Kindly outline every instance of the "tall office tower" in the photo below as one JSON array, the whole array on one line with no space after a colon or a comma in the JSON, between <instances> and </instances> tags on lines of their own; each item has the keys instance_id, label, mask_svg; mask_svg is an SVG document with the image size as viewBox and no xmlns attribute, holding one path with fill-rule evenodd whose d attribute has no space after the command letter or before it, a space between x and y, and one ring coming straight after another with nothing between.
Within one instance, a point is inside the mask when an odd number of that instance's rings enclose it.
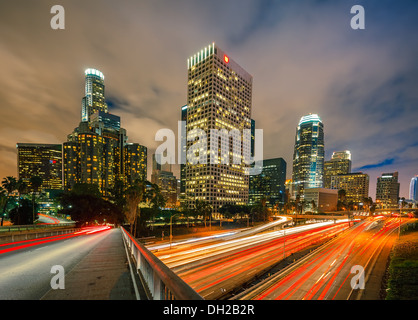
<instances>
[{"instance_id":1,"label":"tall office tower","mask_svg":"<svg viewBox=\"0 0 418 320\"><path fill-rule=\"evenodd\" d=\"M82 121L90 122L90 116L94 113L100 111L107 113L108 109L107 105L105 101L105 92L104 77L103 73L98 70L91 68L85 70L85 95L82 99Z\"/></svg>"},{"instance_id":2,"label":"tall office tower","mask_svg":"<svg viewBox=\"0 0 418 320\"><path fill-rule=\"evenodd\" d=\"M251 119L251 156L253 157L255 154L255 120L253 119Z\"/></svg>"},{"instance_id":3,"label":"tall office tower","mask_svg":"<svg viewBox=\"0 0 418 320\"><path fill-rule=\"evenodd\" d=\"M332 156L331 160L324 162L324 176L323 180L324 184L324 188L331 188L331 177L335 175L351 173L351 155L350 151L341 151L339 152L334 152Z\"/></svg>"},{"instance_id":4,"label":"tall office tower","mask_svg":"<svg viewBox=\"0 0 418 320\"><path fill-rule=\"evenodd\" d=\"M153 154L153 168L151 176L151 182L158 185L162 194L166 201L166 206L170 208L175 208L177 201L177 197L178 181L171 170L171 164L161 164L161 160L156 161L159 155Z\"/></svg>"},{"instance_id":5,"label":"tall office tower","mask_svg":"<svg viewBox=\"0 0 418 320\"><path fill-rule=\"evenodd\" d=\"M215 213L224 204L246 204L248 200L249 177L246 171L249 167L243 163L243 155L250 154L251 143L249 139L244 139L239 151L234 150L231 135L222 138L221 129L225 129L229 134L233 130L238 130L242 137L243 129L251 130L252 88L253 77L241 67L216 45L213 43L188 59L187 128L187 151L198 142L196 132L199 128L206 134L207 142L206 151L199 142L193 150L205 159L207 163L193 163L187 160L186 169L186 197L190 207L198 200L204 200L210 203ZM227 144L227 152L222 152L222 143ZM211 157L218 160L216 164L210 162ZM217 128L219 135L213 134ZM210 148L211 144L219 147Z\"/></svg>"},{"instance_id":6,"label":"tall office tower","mask_svg":"<svg viewBox=\"0 0 418 320\"><path fill-rule=\"evenodd\" d=\"M17 143L18 178L25 182L30 190L32 188L30 178L36 176L42 178L42 189L46 190L49 189L62 190L62 146L59 144L45 144L23 143Z\"/></svg>"},{"instance_id":7,"label":"tall office tower","mask_svg":"<svg viewBox=\"0 0 418 320\"><path fill-rule=\"evenodd\" d=\"M267 159L263 160L263 168L261 174L257 175L251 175L249 182L249 204L254 205L264 197L266 200L267 207L274 207L276 204L281 205L285 203L286 196L285 192L286 170L286 161L282 158L274 158L272 159Z\"/></svg>"},{"instance_id":8,"label":"tall office tower","mask_svg":"<svg viewBox=\"0 0 418 320\"><path fill-rule=\"evenodd\" d=\"M83 99L82 120L77 128L67 137L67 141L63 145L64 181L64 188L69 191L77 183L88 183L97 185L103 196L109 196L116 180L121 180L129 185L138 177L146 180L146 148L137 144L128 144L126 130L121 127L120 117L109 113L105 102L104 89L104 76L100 71L93 69L87 69L85 89L86 95Z\"/></svg>"},{"instance_id":9,"label":"tall office tower","mask_svg":"<svg viewBox=\"0 0 418 320\"><path fill-rule=\"evenodd\" d=\"M331 176L331 189L345 190L346 194L345 198L348 203L352 201L355 205L364 201L362 200L369 197L369 176L361 172L355 173L343 174L335 176Z\"/></svg>"},{"instance_id":10,"label":"tall office tower","mask_svg":"<svg viewBox=\"0 0 418 320\"><path fill-rule=\"evenodd\" d=\"M392 173L383 173L382 176L377 178L376 193L376 201L377 205L383 208L391 208L391 207L395 208L398 206L400 185L398 181L398 172L394 172Z\"/></svg>"},{"instance_id":11,"label":"tall office tower","mask_svg":"<svg viewBox=\"0 0 418 320\"><path fill-rule=\"evenodd\" d=\"M180 194L185 196L186 188L186 165L185 163L181 163L180 166ZM183 121L187 123L187 105L183 105L181 108L181 121ZM183 149L184 154L186 154L186 144L185 146L184 144ZM182 136L181 138L183 139L184 137Z\"/></svg>"},{"instance_id":12,"label":"tall office tower","mask_svg":"<svg viewBox=\"0 0 418 320\"><path fill-rule=\"evenodd\" d=\"M418 175L411 179L409 193L409 199L416 202L418 201Z\"/></svg>"},{"instance_id":13,"label":"tall office tower","mask_svg":"<svg viewBox=\"0 0 418 320\"><path fill-rule=\"evenodd\" d=\"M324 129L323 124L320 118L317 114L309 114L301 118L297 127L293 159L293 171L292 175L293 185L293 197L299 195L303 200L303 195L304 189L323 187L324 161Z\"/></svg>"},{"instance_id":14,"label":"tall office tower","mask_svg":"<svg viewBox=\"0 0 418 320\"><path fill-rule=\"evenodd\" d=\"M123 167L124 171L123 174L125 178L129 187L136 179L143 180L147 180L147 147L141 145L137 143L127 143L124 148L124 163Z\"/></svg>"}]
</instances>

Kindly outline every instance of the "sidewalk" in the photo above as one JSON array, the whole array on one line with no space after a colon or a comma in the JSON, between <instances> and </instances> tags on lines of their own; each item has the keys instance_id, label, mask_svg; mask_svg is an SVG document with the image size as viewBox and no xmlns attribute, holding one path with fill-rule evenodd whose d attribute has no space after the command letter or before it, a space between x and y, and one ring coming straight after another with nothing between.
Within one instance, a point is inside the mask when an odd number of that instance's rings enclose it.
<instances>
[{"instance_id":1,"label":"sidewalk","mask_svg":"<svg viewBox=\"0 0 418 320\"><path fill-rule=\"evenodd\" d=\"M61 289L51 290L45 294L42 300L136 300L134 286L132 281L127 257L120 229L112 229L104 239L65 276L65 289Z\"/></svg>"}]
</instances>

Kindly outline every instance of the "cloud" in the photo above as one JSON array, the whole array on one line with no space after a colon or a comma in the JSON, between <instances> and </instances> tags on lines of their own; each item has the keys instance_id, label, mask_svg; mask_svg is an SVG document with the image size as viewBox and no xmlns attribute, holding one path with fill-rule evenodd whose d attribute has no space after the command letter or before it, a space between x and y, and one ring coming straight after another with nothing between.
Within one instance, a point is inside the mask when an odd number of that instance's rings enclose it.
<instances>
[{"instance_id":1,"label":"cloud","mask_svg":"<svg viewBox=\"0 0 418 320\"><path fill-rule=\"evenodd\" d=\"M61 1L66 13L66 30L54 31L49 26L51 1L14 1L3 5L0 14L0 71L0 126L3 136L0 141L1 177L15 171L16 165L11 152L17 142L63 143L80 121L81 99L84 93L84 69L91 66L105 73L106 94L111 112L119 115L130 141L148 145L151 151L157 146L153 136L161 128L176 130L181 108L187 101L187 58L203 47L214 41L254 77L253 98L253 114L257 127L264 130L264 154L265 158L282 157L287 161L288 178L291 174L294 137L298 120L307 113L319 113L324 123L327 158L333 151L349 149L353 155L353 167L366 167L374 181L379 167L367 168L371 164L384 163L386 159L396 159L385 167L400 171L401 191L406 195L409 178L417 174L417 149L412 147L417 141L418 92L418 67L416 63L418 48L416 38L418 5L413 1L404 1L400 6L388 1L263 1L256 0L200 1L141 1L81 0ZM350 7L355 4L363 4L366 11L366 31L355 31L350 28Z\"/></svg>"},{"instance_id":2,"label":"cloud","mask_svg":"<svg viewBox=\"0 0 418 320\"><path fill-rule=\"evenodd\" d=\"M383 161L379 163L366 165L356 169L355 171L360 171L375 168L380 168L388 166L394 163L394 159L392 158L390 159L386 159Z\"/></svg>"}]
</instances>

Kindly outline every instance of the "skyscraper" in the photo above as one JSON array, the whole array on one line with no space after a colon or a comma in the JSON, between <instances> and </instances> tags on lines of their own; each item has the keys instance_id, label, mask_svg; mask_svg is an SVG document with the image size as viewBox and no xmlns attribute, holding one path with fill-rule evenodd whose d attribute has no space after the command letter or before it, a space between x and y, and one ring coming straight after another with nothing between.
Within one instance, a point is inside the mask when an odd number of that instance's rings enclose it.
<instances>
[{"instance_id":1,"label":"skyscraper","mask_svg":"<svg viewBox=\"0 0 418 320\"><path fill-rule=\"evenodd\" d=\"M180 194L185 195L186 189L186 165L185 163L181 163L180 166ZM187 105L183 105L181 108L181 121L183 121L187 123ZM184 144L183 148L184 148L183 152L186 153L186 147ZM182 139L184 138L182 137L181 137Z\"/></svg>"},{"instance_id":2,"label":"skyscraper","mask_svg":"<svg viewBox=\"0 0 418 320\"><path fill-rule=\"evenodd\" d=\"M43 181L42 185L42 189L49 189L62 190L62 146L59 144L45 144L23 143L18 143L17 146L18 178L21 179L31 188L31 183L30 179L35 176L41 177Z\"/></svg>"},{"instance_id":3,"label":"skyscraper","mask_svg":"<svg viewBox=\"0 0 418 320\"><path fill-rule=\"evenodd\" d=\"M104 75L97 69L86 69L85 74L85 96L82 100L82 120L77 128L67 137L67 142L63 143L64 183L64 188L69 191L77 183L88 183L97 185L103 196L108 196L116 180L121 180L129 185L137 178L146 179L146 147L140 145L127 142L126 130L121 127L121 117L109 113L104 94Z\"/></svg>"},{"instance_id":4,"label":"skyscraper","mask_svg":"<svg viewBox=\"0 0 418 320\"><path fill-rule=\"evenodd\" d=\"M342 174L334 176L331 176L331 189L345 190L346 194L345 198L346 198L347 203L352 202L356 204L362 203L364 199L369 197L369 175L361 172L355 172L357 173Z\"/></svg>"},{"instance_id":5,"label":"skyscraper","mask_svg":"<svg viewBox=\"0 0 418 320\"><path fill-rule=\"evenodd\" d=\"M107 105L105 101L105 93L104 76L102 72L96 69L90 68L85 70L85 95L82 99L82 121L89 121L92 114L96 112L101 111L107 113L108 109Z\"/></svg>"},{"instance_id":6,"label":"skyscraper","mask_svg":"<svg viewBox=\"0 0 418 320\"><path fill-rule=\"evenodd\" d=\"M143 180L147 180L147 147L144 146L137 143L126 143L123 148L123 152L124 158L122 167L124 172L122 174L128 186L132 184L136 179Z\"/></svg>"},{"instance_id":7,"label":"skyscraper","mask_svg":"<svg viewBox=\"0 0 418 320\"><path fill-rule=\"evenodd\" d=\"M409 199L416 202L418 201L418 175L411 179L409 193Z\"/></svg>"},{"instance_id":8,"label":"skyscraper","mask_svg":"<svg viewBox=\"0 0 418 320\"><path fill-rule=\"evenodd\" d=\"M331 188L331 177L337 175L342 174L346 174L351 173L351 155L350 151L340 151L338 152L334 152L332 156L331 160L324 162L324 176L323 180L324 184L324 188Z\"/></svg>"},{"instance_id":9,"label":"skyscraper","mask_svg":"<svg viewBox=\"0 0 418 320\"><path fill-rule=\"evenodd\" d=\"M298 124L296 132L293 162L293 172L292 176L293 184L293 197L299 195L303 198L304 189L323 187L324 161L324 129L323 124L320 118L317 114L309 114L301 118Z\"/></svg>"},{"instance_id":10,"label":"skyscraper","mask_svg":"<svg viewBox=\"0 0 418 320\"><path fill-rule=\"evenodd\" d=\"M267 207L272 207L280 204L284 204L285 200L285 192L286 170L286 161L282 158L275 158L271 159L263 159L263 168L261 174L257 175L251 175L249 183L249 204L254 205L264 197L266 200Z\"/></svg>"},{"instance_id":11,"label":"skyscraper","mask_svg":"<svg viewBox=\"0 0 418 320\"><path fill-rule=\"evenodd\" d=\"M382 176L377 178L376 193L376 201L377 205L383 208L397 207L398 205L400 184L398 182L398 172L394 172L392 173L383 173Z\"/></svg>"},{"instance_id":12,"label":"skyscraper","mask_svg":"<svg viewBox=\"0 0 418 320\"><path fill-rule=\"evenodd\" d=\"M241 67L221 49L213 43L189 58L187 62L188 68L187 118L186 125L188 150L194 144L195 132L199 129L206 133L207 145L217 145L214 150L200 149L198 154L207 159L206 163L186 163L186 197L190 207L197 200L205 200L211 204L215 213L224 204L247 204L248 198L249 177L245 172L246 166L241 160L240 164L233 163L231 157L243 159L242 155L250 152L251 142L246 139L239 149L240 154L234 149L231 136L226 137L220 136L212 136L211 129L225 129L229 133L237 129L242 135L243 129L251 130L252 86L253 77ZM228 143L228 151L225 155L219 147L219 137L223 143ZM212 156L218 160L217 164L209 163ZM218 151L218 156L214 155Z\"/></svg>"}]
</instances>

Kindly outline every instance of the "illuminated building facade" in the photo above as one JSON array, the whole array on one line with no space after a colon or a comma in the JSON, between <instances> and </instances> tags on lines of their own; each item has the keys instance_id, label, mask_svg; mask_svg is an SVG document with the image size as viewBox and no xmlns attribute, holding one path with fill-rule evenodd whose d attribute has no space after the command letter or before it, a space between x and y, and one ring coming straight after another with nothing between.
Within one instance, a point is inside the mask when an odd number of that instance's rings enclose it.
<instances>
[{"instance_id":1,"label":"illuminated building facade","mask_svg":"<svg viewBox=\"0 0 418 320\"><path fill-rule=\"evenodd\" d=\"M324 129L323 124L320 118L317 114L309 114L301 118L297 127L293 159L293 171L292 175L293 185L293 195L294 199L298 194L303 199L304 190L308 188L319 188L323 187L324 161Z\"/></svg>"},{"instance_id":2,"label":"illuminated building facade","mask_svg":"<svg viewBox=\"0 0 418 320\"><path fill-rule=\"evenodd\" d=\"M334 152L332 156L331 160L324 162L324 176L323 180L324 184L324 188L331 188L331 177L337 175L342 174L346 174L351 173L351 155L350 151L341 151L339 152Z\"/></svg>"},{"instance_id":3,"label":"illuminated building facade","mask_svg":"<svg viewBox=\"0 0 418 320\"><path fill-rule=\"evenodd\" d=\"M90 116L94 113L101 111L107 114L108 110L107 105L105 101L105 92L104 77L103 73L96 69L90 68L85 70L85 95L82 99L82 121L87 122L90 120Z\"/></svg>"},{"instance_id":4,"label":"illuminated building facade","mask_svg":"<svg viewBox=\"0 0 418 320\"><path fill-rule=\"evenodd\" d=\"M188 80L186 129L187 135L187 151L195 142L196 137L191 131L195 129L202 129L206 134L208 148L200 148L198 153L207 159L206 163L192 163L187 161L185 170L186 180L185 192L189 207L192 207L196 200L203 200L209 202L215 213L224 204L246 204L248 200L249 177L245 172L246 167L242 160L244 154L250 154L251 142L244 138L239 153L233 150L232 137L221 139L225 143L229 143L227 154L222 153L218 147L218 156L212 155L218 163L210 163L211 152L216 152L216 147L212 151L208 151L211 144L219 146L219 138L211 135L210 129L225 129L230 132L236 128L242 135L243 129L251 130L252 88L253 77L241 67L224 52L213 43L188 59ZM242 161L238 164L234 164L232 160L234 156Z\"/></svg>"},{"instance_id":5,"label":"illuminated building facade","mask_svg":"<svg viewBox=\"0 0 418 320\"><path fill-rule=\"evenodd\" d=\"M411 200L415 202L418 202L418 176L416 176L411 179L409 193L409 200Z\"/></svg>"},{"instance_id":6,"label":"illuminated building facade","mask_svg":"<svg viewBox=\"0 0 418 320\"><path fill-rule=\"evenodd\" d=\"M185 195L186 189L186 165L185 163L181 163L180 166L180 193L181 195ZM187 105L183 105L181 109L181 120L187 122ZM186 146L184 146L184 148L183 152L186 152Z\"/></svg>"},{"instance_id":7,"label":"illuminated building facade","mask_svg":"<svg viewBox=\"0 0 418 320\"><path fill-rule=\"evenodd\" d=\"M67 137L67 141L63 145L64 189L69 191L77 183L97 184L103 196L108 197L116 180L121 180L129 185L137 178L146 179L146 159L147 155L146 147L137 144L127 143L126 129L121 128L121 118L108 112L104 94L104 76L100 71L93 69L87 69L85 73L85 95L82 105L82 120L77 128Z\"/></svg>"},{"instance_id":8,"label":"illuminated building facade","mask_svg":"<svg viewBox=\"0 0 418 320\"><path fill-rule=\"evenodd\" d=\"M331 189L345 190L346 194L345 198L348 204L351 200L354 204L358 204L362 202L364 198L369 198L369 175L358 171L357 173L344 174L331 177Z\"/></svg>"},{"instance_id":9,"label":"illuminated building facade","mask_svg":"<svg viewBox=\"0 0 418 320\"><path fill-rule=\"evenodd\" d=\"M377 178L376 193L376 202L378 207L385 208L394 208L398 207L400 185L398 181L398 172L394 172L392 173L383 173L382 176Z\"/></svg>"},{"instance_id":10,"label":"illuminated building facade","mask_svg":"<svg viewBox=\"0 0 418 320\"><path fill-rule=\"evenodd\" d=\"M138 179L141 180L147 180L147 147L144 146L137 143L127 143L124 147L124 158L123 175L125 178L128 186L132 185L133 182Z\"/></svg>"},{"instance_id":11,"label":"illuminated building facade","mask_svg":"<svg viewBox=\"0 0 418 320\"><path fill-rule=\"evenodd\" d=\"M264 197L266 200L266 205L269 207L273 207L276 205L282 205L285 203L286 195L285 189L286 173L286 161L282 158L275 158L273 159L267 159L263 160L263 168L261 174L257 175L251 175L249 182L249 205L254 205Z\"/></svg>"},{"instance_id":12,"label":"illuminated building facade","mask_svg":"<svg viewBox=\"0 0 418 320\"><path fill-rule=\"evenodd\" d=\"M58 144L45 144L23 143L18 143L17 148L18 178L25 182L27 184L29 191L31 188L31 184L30 179L35 176L42 178L42 189L58 190L62 189L62 145Z\"/></svg>"}]
</instances>

